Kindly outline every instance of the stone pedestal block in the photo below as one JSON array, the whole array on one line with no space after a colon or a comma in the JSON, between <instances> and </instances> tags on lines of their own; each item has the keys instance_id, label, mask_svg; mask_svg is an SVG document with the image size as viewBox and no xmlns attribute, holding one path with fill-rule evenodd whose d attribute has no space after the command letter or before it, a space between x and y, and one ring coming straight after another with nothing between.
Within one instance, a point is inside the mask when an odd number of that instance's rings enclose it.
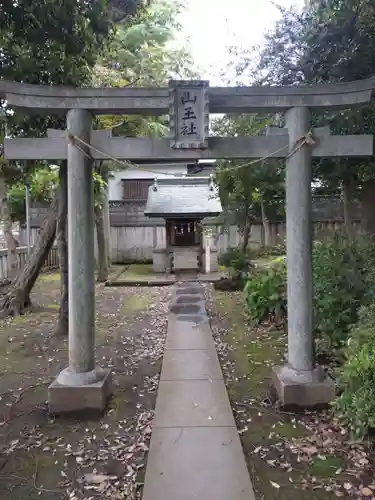
<instances>
[{"instance_id":1,"label":"stone pedestal block","mask_svg":"<svg viewBox=\"0 0 375 500\"><path fill-rule=\"evenodd\" d=\"M190 246L186 247L171 247L172 255L172 267L173 271L177 271L187 270L198 271L199 247L195 246Z\"/></svg>"},{"instance_id":2,"label":"stone pedestal block","mask_svg":"<svg viewBox=\"0 0 375 500\"><path fill-rule=\"evenodd\" d=\"M164 249L154 249L152 253L153 263L153 272L156 273L165 273L167 270L167 251Z\"/></svg>"},{"instance_id":3,"label":"stone pedestal block","mask_svg":"<svg viewBox=\"0 0 375 500\"><path fill-rule=\"evenodd\" d=\"M288 366L274 367L272 381L281 402L283 406L294 406L304 408L312 408L317 406L329 404L335 397L335 385L332 379L328 377L322 369L318 367L310 371L298 371L293 369Z\"/></svg>"},{"instance_id":4,"label":"stone pedestal block","mask_svg":"<svg viewBox=\"0 0 375 500\"><path fill-rule=\"evenodd\" d=\"M94 382L85 383L87 374L82 374L82 385L74 385L78 382L79 374L74 374L74 378L71 379L71 383L69 385L69 375L65 383L61 383L61 376L64 372L49 386L48 393L48 398L49 412L52 414L60 414L74 412L81 412L87 410L94 410L100 412L104 411L112 389L112 379L110 370L105 370L97 369L94 373Z\"/></svg>"},{"instance_id":5,"label":"stone pedestal block","mask_svg":"<svg viewBox=\"0 0 375 500\"><path fill-rule=\"evenodd\" d=\"M210 253L211 257L210 264L210 272L218 272L219 268L218 263L218 251L215 249L211 249ZM203 261L202 272L205 272L206 266L205 257L206 253L204 248L203 253Z\"/></svg>"}]
</instances>

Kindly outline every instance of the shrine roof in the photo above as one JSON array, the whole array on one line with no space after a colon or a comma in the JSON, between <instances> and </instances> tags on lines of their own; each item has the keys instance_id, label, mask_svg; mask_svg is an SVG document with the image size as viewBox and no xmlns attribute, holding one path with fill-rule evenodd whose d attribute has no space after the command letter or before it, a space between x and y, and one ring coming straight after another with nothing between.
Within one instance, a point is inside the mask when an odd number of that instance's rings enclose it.
<instances>
[{"instance_id":1,"label":"shrine roof","mask_svg":"<svg viewBox=\"0 0 375 500\"><path fill-rule=\"evenodd\" d=\"M147 204L144 212L146 216L153 217L182 217L187 216L200 218L219 215L222 211L221 203L218 195L218 191L212 180L208 177L182 177L180 178L162 178L154 181L153 185L149 187Z\"/></svg>"}]
</instances>

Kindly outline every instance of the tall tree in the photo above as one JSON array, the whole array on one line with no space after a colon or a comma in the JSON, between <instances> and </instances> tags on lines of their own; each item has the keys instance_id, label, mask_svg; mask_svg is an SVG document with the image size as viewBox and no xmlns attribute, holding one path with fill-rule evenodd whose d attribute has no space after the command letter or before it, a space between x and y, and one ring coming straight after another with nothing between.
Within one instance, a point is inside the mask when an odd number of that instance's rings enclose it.
<instances>
[{"instance_id":1,"label":"tall tree","mask_svg":"<svg viewBox=\"0 0 375 500\"><path fill-rule=\"evenodd\" d=\"M227 161L219 162L219 167L216 173L216 180L224 210L224 224L228 226L233 224L237 226L242 234L242 250L246 251L250 239L252 221L261 217L265 231L266 241L270 240L268 220L284 207L284 170L280 162L273 160L268 161L250 162ZM213 123L213 131L221 136L235 136L258 135L263 134L267 126L274 122L271 118L254 115L244 115L236 117L226 115Z\"/></svg>"},{"instance_id":2,"label":"tall tree","mask_svg":"<svg viewBox=\"0 0 375 500\"><path fill-rule=\"evenodd\" d=\"M184 46L179 46L175 41L175 33L181 29L178 19L178 15L183 9L184 3L180 0L153 0L147 8L143 10L134 22L130 23L123 22L116 25L114 36L103 52L98 65L99 75L99 81L101 85L106 83L105 77L109 78L108 84L112 86L117 79L123 84L127 82L134 86L165 85L171 77L183 78L196 76L187 40Z\"/></svg>"},{"instance_id":3,"label":"tall tree","mask_svg":"<svg viewBox=\"0 0 375 500\"><path fill-rule=\"evenodd\" d=\"M301 12L294 10L280 9L281 19L267 37L265 47L260 59L258 70L262 77L262 84L287 84L343 82L370 77L375 74L375 4L370 0L316 0ZM314 170L315 178L324 183L342 189L347 232L351 236L351 201L357 192L362 204L362 225L368 233L375 235L375 208L373 201L375 194L375 162L371 158L353 161L346 159L317 161ZM361 109L317 114L313 118L316 125L329 124L333 132L337 134L364 133L375 134L375 109L372 104Z\"/></svg>"},{"instance_id":4,"label":"tall tree","mask_svg":"<svg viewBox=\"0 0 375 500\"><path fill-rule=\"evenodd\" d=\"M95 84L103 86L145 86L166 85L170 77L190 78L196 75L193 68L193 63L187 46L180 47L174 43L174 37L176 32L180 27L177 21L178 15L182 8L182 3L178 0L155 0L131 23L117 23L111 42L105 47L98 63L95 67ZM100 128L111 129L113 135L132 137L139 136L151 136L162 137L168 133L167 117L120 116L105 116L98 118L96 126ZM122 164L117 164L113 162L98 162L97 170L102 175L104 180L101 201L96 204L95 209L98 246L98 281L105 281L108 277L109 232L108 201L108 177L110 169L124 168Z\"/></svg>"},{"instance_id":5,"label":"tall tree","mask_svg":"<svg viewBox=\"0 0 375 500\"><path fill-rule=\"evenodd\" d=\"M112 31L108 6L105 0L82 2L75 0L60 1L54 0L47 2L40 0L21 0L17 2L7 0L1 5L0 28L0 78L38 84L63 84L73 86L90 84L92 77L92 73L99 54ZM30 302L28 295L48 253L47 248L53 243L56 224L51 218L56 216L56 211L52 210L48 224L49 232L41 232L31 257L31 262L22 270L21 274L14 283L3 305L9 313L20 311ZM64 123L56 117L25 117L17 112L13 114L6 114L10 135L43 135L48 127L63 127ZM125 13L125 17L132 12L145 5L142 0L123 0L116 3L117 10Z\"/></svg>"}]
</instances>

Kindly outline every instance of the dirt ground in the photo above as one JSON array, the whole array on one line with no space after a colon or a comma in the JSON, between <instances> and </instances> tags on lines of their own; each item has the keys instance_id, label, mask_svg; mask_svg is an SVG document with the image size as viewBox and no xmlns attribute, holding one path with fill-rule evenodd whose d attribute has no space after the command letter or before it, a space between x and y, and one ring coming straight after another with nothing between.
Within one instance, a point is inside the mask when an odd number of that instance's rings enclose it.
<instances>
[{"instance_id":1,"label":"dirt ground","mask_svg":"<svg viewBox=\"0 0 375 500\"><path fill-rule=\"evenodd\" d=\"M47 386L67 363L67 339L54 336L58 309L59 291L59 275L54 273L41 276L32 296L33 303L39 305L40 309L24 316L0 321L0 500L17 500L42 498L46 500L69 499L131 499L140 498L147 454L166 331L166 315L169 298L168 288L114 288L98 285L96 289L96 355L98 365L113 368L115 393L105 414L101 416L89 415L84 419L60 417L53 418L47 413Z\"/></svg>"},{"instance_id":2,"label":"dirt ground","mask_svg":"<svg viewBox=\"0 0 375 500\"><path fill-rule=\"evenodd\" d=\"M298 415L281 411L275 403L270 385L271 367L282 363L286 353L286 338L284 333L268 326L261 327L250 325L246 314L243 294L238 292L217 292L211 287L206 287L208 306L217 347L233 409L257 500L329 500L335 498L375 499L375 463L372 443L357 443L351 440L348 430L342 427L331 411L317 412L304 412Z\"/></svg>"}]
</instances>

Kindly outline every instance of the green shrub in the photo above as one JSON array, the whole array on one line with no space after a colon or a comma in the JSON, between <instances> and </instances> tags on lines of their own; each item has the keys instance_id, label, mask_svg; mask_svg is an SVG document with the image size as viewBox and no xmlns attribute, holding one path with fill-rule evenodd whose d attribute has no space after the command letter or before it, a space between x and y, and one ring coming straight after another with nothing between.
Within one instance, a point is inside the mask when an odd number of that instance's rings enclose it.
<instances>
[{"instance_id":1,"label":"green shrub","mask_svg":"<svg viewBox=\"0 0 375 500\"><path fill-rule=\"evenodd\" d=\"M286 269L286 257L284 254L283 256L279 256L271 260L268 265L269 267L273 267L273 268L281 266L282 267Z\"/></svg>"},{"instance_id":2,"label":"green shrub","mask_svg":"<svg viewBox=\"0 0 375 500\"><path fill-rule=\"evenodd\" d=\"M251 319L260 322L274 318L278 320L286 318L286 267L285 262L281 261L267 269L260 271L247 282L245 288L245 295L248 313Z\"/></svg>"},{"instance_id":3,"label":"green shrub","mask_svg":"<svg viewBox=\"0 0 375 500\"><path fill-rule=\"evenodd\" d=\"M270 247L261 247L255 251L253 252L256 253L256 257L267 257L278 256L282 256L286 254L286 244L284 243L280 243L280 244Z\"/></svg>"},{"instance_id":4,"label":"green shrub","mask_svg":"<svg viewBox=\"0 0 375 500\"><path fill-rule=\"evenodd\" d=\"M219 255L218 260L218 264L227 268L236 270L237 271L243 271L247 272L253 265L251 262L251 251L247 251L245 252L238 247L227 250L224 254Z\"/></svg>"},{"instance_id":5,"label":"green shrub","mask_svg":"<svg viewBox=\"0 0 375 500\"><path fill-rule=\"evenodd\" d=\"M219 265L226 267L229 271L232 284L228 289L227 283L225 286L228 291L230 289L235 290L243 290L246 282L249 277L251 271L254 267L251 261L251 251L244 252L239 248L232 248L219 256L218 261Z\"/></svg>"},{"instance_id":6,"label":"green shrub","mask_svg":"<svg viewBox=\"0 0 375 500\"><path fill-rule=\"evenodd\" d=\"M332 353L334 349L340 348L346 341L350 327L357 321L359 306L368 304L375 299L375 246L373 242L365 238L350 242L341 235L337 235L331 240L314 244L313 253L313 305L315 333L319 340L318 349ZM267 270L257 274L246 286L247 308L251 317L260 321L281 308L286 308L286 257L278 257L270 262Z\"/></svg>"},{"instance_id":7,"label":"green shrub","mask_svg":"<svg viewBox=\"0 0 375 500\"><path fill-rule=\"evenodd\" d=\"M375 302L369 306L361 307L359 314L359 320L357 324L352 327L345 352L346 360L341 369L341 374L338 380L339 385L342 391L341 395L335 400L335 406L342 419L351 429L357 438L363 438L370 428L375 428Z\"/></svg>"},{"instance_id":8,"label":"green shrub","mask_svg":"<svg viewBox=\"0 0 375 500\"><path fill-rule=\"evenodd\" d=\"M337 235L332 240L315 244L313 250L313 300L314 322L317 335L323 338L328 347L338 348L346 341L350 326L357 321L360 306L369 303L374 296L375 282L372 278L375 265L375 248L373 243L366 239L361 239L351 242L341 235Z\"/></svg>"}]
</instances>

